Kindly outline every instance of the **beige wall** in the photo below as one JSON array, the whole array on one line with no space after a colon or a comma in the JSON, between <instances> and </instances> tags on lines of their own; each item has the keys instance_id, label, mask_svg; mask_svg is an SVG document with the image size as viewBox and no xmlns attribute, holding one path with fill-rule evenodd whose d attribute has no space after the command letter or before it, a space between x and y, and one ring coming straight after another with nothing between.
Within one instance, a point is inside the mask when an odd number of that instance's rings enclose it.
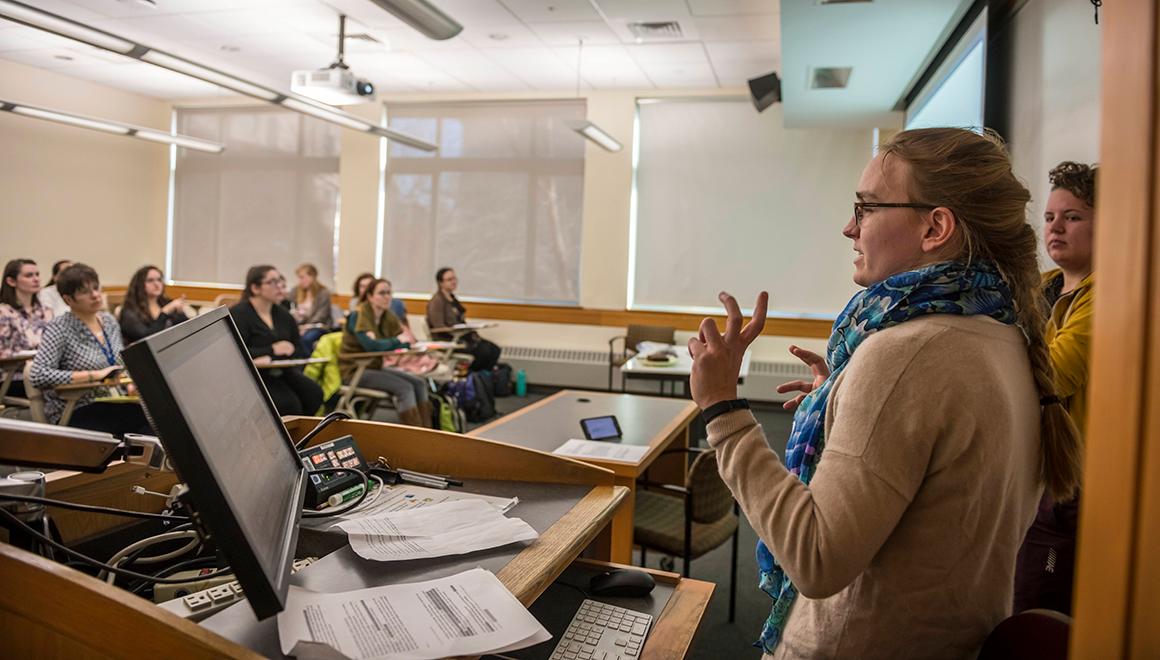
<instances>
[{"instance_id":1,"label":"beige wall","mask_svg":"<svg viewBox=\"0 0 1160 660\"><path fill-rule=\"evenodd\" d=\"M164 262L168 175L168 148L163 145L0 112L0 145L4 145L0 166L0 231L3 238L1 260L19 257L34 258L47 273L53 261L66 257L94 265L104 282L124 284L139 265ZM168 130L171 108L168 103L0 59L0 98L97 117Z\"/></svg>"}]
</instances>

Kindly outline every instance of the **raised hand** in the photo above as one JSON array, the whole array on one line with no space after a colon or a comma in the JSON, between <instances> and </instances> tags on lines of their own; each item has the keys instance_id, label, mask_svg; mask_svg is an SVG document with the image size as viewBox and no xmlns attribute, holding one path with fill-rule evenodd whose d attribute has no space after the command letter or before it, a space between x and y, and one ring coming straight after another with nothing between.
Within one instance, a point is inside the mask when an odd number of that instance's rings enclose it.
<instances>
[{"instance_id":1,"label":"raised hand","mask_svg":"<svg viewBox=\"0 0 1160 660\"><path fill-rule=\"evenodd\" d=\"M823 357L809 350L791 344L789 351L809 367L814 375L813 381L797 380L784 383L775 388L778 393L797 391L802 393L783 404L783 408L790 411L796 410L806 395L821 385L831 373Z\"/></svg>"},{"instance_id":2,"label":"raised hand","mask_svg":"<svg viewBox=\"0 0 1160 660\"><path fill-rule=\"evenodd\" d=\"M727 316L724 335L720 333L712 318L705 318L701 323L699 335L689 340L688 347L693 363L690 379L690 389L692 397L699 407L704 409L718 402L737 398L737 382L743 357L750 344L760 335L765 323L768 301L768 292L762 292L758 295L752 318L747 324L742 324L743 318L736 298L722 291L719 297L725 308Z\"/></svg>"}]
</instances>

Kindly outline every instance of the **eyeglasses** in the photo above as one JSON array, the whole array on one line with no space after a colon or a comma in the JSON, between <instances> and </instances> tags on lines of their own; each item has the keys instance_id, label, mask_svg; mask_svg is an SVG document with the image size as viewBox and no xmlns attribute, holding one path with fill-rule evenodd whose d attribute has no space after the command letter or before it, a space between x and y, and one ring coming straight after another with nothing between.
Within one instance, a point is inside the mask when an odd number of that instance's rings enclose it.
<instances>
[{"instance_id":1,"label":"eyeglasses","mask_svg":"<svg viewBox=\"0 0 1160 660\"><path fill-rule=\"evenodd\" d=\"M864 209L869 208L910 208L930 210L938 207L930 204L908 203L889 203L867 202L854 202L854 217L856 225L860 227L864 216Z\"/></svg>"},{"instance_id":2,"label":"eyeglasses","mask_svg":"<svg viewBox=\"0 0 1160 660\"><path fill-rule=\"evenodd\" d=\"M283 286L287 283L284 277L281 277L264 280L262 283L264 285L279 286Z\"/></svg>"}]
</instances>

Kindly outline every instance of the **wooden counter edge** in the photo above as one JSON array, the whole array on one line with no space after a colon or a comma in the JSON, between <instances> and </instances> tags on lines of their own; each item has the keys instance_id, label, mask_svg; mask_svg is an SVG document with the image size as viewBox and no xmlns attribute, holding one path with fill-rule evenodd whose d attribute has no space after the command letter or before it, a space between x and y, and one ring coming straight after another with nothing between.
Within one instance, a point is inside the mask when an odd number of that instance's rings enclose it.
<instances>
[{"instance_id":1,"label":"wooden counter edge","mask_svg":"<svg viewBox=\"0 0 1160 660\"><path fill-rule=\"evenodd\" d=\"M0 544L0 619L4 641L4 655L8 657L76 657L81 654L115 657L260 658L257 654L191 622L93 577L6 544Z\"/></svg>"}]
</instances>

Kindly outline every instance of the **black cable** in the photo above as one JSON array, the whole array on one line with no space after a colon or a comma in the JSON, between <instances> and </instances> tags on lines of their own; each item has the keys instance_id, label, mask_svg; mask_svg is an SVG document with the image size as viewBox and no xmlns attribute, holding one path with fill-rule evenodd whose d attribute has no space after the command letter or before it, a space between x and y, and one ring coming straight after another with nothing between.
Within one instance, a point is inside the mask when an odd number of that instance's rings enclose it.
<instances>
[{"instance_id":1,"label":"black cable","mask_svg":"<svg viewBox=\"0 0 1160 660\"><path fill-rule=\"evenodd\" d=\"M1102 5L1102 0L1091 0L1091 4L1092 4L1094 8L1094 12L1095 24L1099 25L1099 9Z\"/></svg>"},{"instance_id":2,"label":"black cable","mask_svg":"<svg viewBox=\"0 0 1160 660\"><path fill-rule=\"evenodd\" d=\"M124 510L100 506L82 504L40 497L4 493L0 493L0 500L8 500L43 504L49 506L80 511L145 519L155 519L171 521L189 521L188 517L176 515L166 515Z\"/></svg>"},{"instance_id":3,"label":"black cable","mask_svg":"<svg viewBox=\"0 0 1160 660\"><path fill-rule=\"evenodd\" d=\"M0 507L0 514L10 522L19 526L29 533L58 550L92 565L112 573L141 580L146 580L162 584L185 584L190 580L169 580L157 579L152 576L112 566L71 549L42 534L7 510ZM224 569L198 578L204 579L232 572Z\"/></svg>"},{"instance_id":4,"label":"black cable","mask_svg":"<svg viewBox=\"0 0 1160 660\"><path fill-rule=\"evenodd\" d=\"M362 504L369 494L370 490L370 479L367 474L360 470L351 468L321 468L319 469L309 470L310 473L329 472L353 472L359 474L363 480L363 490L359 497L345 508L333 507L320 512L318 511L304 510L302 514L302 518L321 518L337 516L350 512Z\"/></svg>"},{"instance_id":5,"label":"black cable","mask_svg":"<svg viewBox=\"0 0 1160 660\"><path fill-rule=\"evenodd\" d=\"M300 450L312 439L333 422L343 419L351 419L350 415L341 411L334 411L325 416L316 426L295 444L295 449Z\"/></svg>"}]
</instances>

